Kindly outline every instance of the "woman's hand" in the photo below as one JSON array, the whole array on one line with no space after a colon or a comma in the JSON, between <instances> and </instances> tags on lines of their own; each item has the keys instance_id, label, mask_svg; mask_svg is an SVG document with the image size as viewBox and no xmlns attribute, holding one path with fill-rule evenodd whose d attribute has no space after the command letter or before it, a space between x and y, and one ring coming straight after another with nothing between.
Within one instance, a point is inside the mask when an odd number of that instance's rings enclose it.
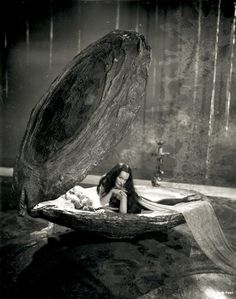
<instances>
[{"instance_id":1,"label":"woman's hand","mask_svg":"<svg viewBox=\"0 0 236 299\"><path fill-rule=\"evenodd\" d=\"M120 213L126 214L127 212L127 196L126 192L122 189L113 188L112 191L112 193L116 195L117 199L120 200L120 205L119 209Z\"/></svg>"},{"instance_id":2,"label":"woman's hand","mask_svg":"<svg viewBox=\"0 0 236 299\"><path fill-rule=\"evenodd\" d=\"M99 214L112 213L114 213L114 211L109 209L110 208L103 208L105 209L101 208L95 211Z\"/></svg>"},{"instance_id":3,"label":"woman's hand","mask_svg":"<svg viewBox=\"0 0 236 299\"><path fill-rule=\"evenodd\" d=\"M127 195L124 190L115 188L113 188L112 191L113 194L117 195L118 199L121 200L123 198L127 198Z\"/></svg>"}]
</instances>

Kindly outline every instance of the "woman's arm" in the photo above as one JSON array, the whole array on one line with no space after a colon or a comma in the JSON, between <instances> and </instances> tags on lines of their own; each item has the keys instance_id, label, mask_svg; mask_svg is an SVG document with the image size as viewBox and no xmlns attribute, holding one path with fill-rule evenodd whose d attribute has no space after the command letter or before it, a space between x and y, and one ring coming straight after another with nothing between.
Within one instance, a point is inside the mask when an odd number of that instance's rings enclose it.
<instances>
[{"instance_id":1,"label":"woman's arm","mask_svg":"<svg viewBox=\"0 0 236 299\"><path fill-rule=\"evenodd\" d=\"M101 205L104 206L108 206L109 204L109 202L113 194L115 194L116 195L118 200L120 200L119 212L122 213L127 213L127 197L126 193L122 190L116 188L112 188L108 193L104 195L104 187L101 185L99 192L99 196Z\"/></svg>"},{"instance_id":2,"label":"woman's arm","mask_svg":"<svg viewBox=\"0 0 236 299\"><path fill-rule=\"evenodd\" d=\"M122 194L120 201L120 205L119 209L120 213L126 214L127 212L127 196L125 193L123 196Z\"/></svg>"},{"instance_id":3,"label":"woman's arm","mask_svg":"<svg viewBox=\"0 0 236 299\"><path fill-rule=\"evenodd\" d=\"M120 213L126 214L128 209L127 204L127 195L125 191L126 190L115 188L114 188L111 190L113 195L114 194L115 194L117 199L120 201L119 210Z\"/></svg>"},{"instance_id":4,"label":"woman's arm","mask_svg":"<svg viewBox=\"0 0 236 299\"><path fill-rule=\"evenodd\" d=\"M99 193L100 204L103 206L105 206L109 204L110 199L112 195L112 189L108 192L110 193L104 194L104 190L105 191L103 186L101 184L100 188Z\"/></svg>"}]
</instances>

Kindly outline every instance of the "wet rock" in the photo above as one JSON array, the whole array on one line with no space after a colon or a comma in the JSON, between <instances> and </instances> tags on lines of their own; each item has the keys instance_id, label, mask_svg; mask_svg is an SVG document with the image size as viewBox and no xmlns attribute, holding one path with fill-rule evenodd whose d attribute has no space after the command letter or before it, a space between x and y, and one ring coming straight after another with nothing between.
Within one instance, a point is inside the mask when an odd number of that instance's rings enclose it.
<instances>
[{"instance_id":1,"label":"wet rock","mask_svg":"<svg viewBox=\"0 0 236 299\"><path fill-rule=\"evenodd\" d=\"M97 235L74 232L63 234L53 242L52 240L38 251L34 255L32 263L22 272L18 278L16 290L17 295L24 294L24 298L30 298L34 293L34 298L120 298L135 298L148 292L158 286L162 286L167 278L171 276L176 265L184 260L186 265L190 265L189 254L190 251L189 244L181 235L173 231L173 236L170 237L164 233L157 234L155 238L149 239L135 239L129 242L117 240L112 241ZM177 255L175 251L176 245L178 249Z\"/></svg>"}]
</instances>

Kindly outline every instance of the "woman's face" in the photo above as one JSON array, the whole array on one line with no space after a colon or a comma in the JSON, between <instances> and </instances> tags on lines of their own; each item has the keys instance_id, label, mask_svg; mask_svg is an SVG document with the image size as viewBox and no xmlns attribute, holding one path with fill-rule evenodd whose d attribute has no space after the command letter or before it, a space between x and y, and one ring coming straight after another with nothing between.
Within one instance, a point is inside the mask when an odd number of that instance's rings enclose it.
<instances>
[{"instance_id":1,"label":"woman's face","mask_svg":"<svg viewBox=\"0 0 236 299\"><path fill-rule=\"evenodd\" d=\"M117 178L116 177L115 186L120 189L123 188L129 177L129 173L125 172L126 171L121 171Z\"/></svg>"}]
</instances>

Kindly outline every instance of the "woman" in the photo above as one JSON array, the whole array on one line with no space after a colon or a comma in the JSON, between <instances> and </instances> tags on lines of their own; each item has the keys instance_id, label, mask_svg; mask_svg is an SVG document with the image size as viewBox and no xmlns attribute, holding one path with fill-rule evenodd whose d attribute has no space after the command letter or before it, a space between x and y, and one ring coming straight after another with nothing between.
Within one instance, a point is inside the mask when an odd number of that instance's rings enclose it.
<instances>
[{"instance_id":1,"label":"woman","mask_svg":"<svg viewBox=\"0 0 236 299\"><path fill-rule=\"evenodd\" d=\"M110 171L101 178L99 183L97 187L97 192L99 196L102 207L99 209L106 209L122 213L139 213L145 210L150 210L155 211L155 203L142 196L140 196L135 192L134 186L131 168L127 164L119 163L113 167ZM173 197L160 199L158 201L158 205L162 204L167 205L175 205L182 202L186 202L199 200L203 197L196 193L191 194L191 192L185 196L180 196L180 198Z\"/></svg>"},{"instance_id":2,"label":"woman","mask_svg":"<svg viewBox=\"0 0 236 299\"><path fill-rule=\"evenodd\" d=\"M120 163L115 165L112 169L101 178L97 187L97 192L99 195L102 206L110 210L126 214L127 213L139 213L145 209L138 202L138 194L135 192L133 180L131 168L126 164Z\"/></svg>"}]
</instances>

